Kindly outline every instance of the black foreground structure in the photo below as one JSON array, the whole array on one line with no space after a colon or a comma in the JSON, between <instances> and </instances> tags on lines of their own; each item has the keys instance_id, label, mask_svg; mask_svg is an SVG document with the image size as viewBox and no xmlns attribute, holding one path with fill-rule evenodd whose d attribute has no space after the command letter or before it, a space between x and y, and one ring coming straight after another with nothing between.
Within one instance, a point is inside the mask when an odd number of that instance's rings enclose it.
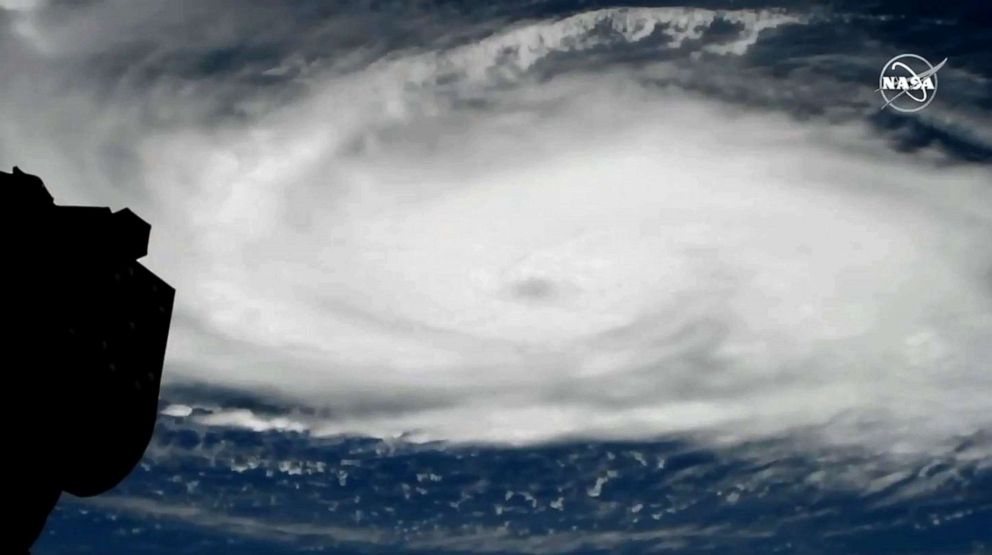
<instances>
[{"instance_id":1,"label":"black foreground structure","mask_svg":"<svg viewBox=\"0 0 992 555\"><path fill-rule=\"evenodd\" d=\"M27 553L40 531L63 490L77 496L93 496L116 486L136 466L149 442L155 424L161 375L175 292L173 288L135 261L147 253L150 225L127 209L112 213L109 208L56 205L40 179L14 168L12 175L0 171L0 197L3 201L3 312L2 351L7 358L5 398L6 423L15 440L6 449L5 495L8 533L0 536L0 553Z\"/></svg>"}]
</instances>

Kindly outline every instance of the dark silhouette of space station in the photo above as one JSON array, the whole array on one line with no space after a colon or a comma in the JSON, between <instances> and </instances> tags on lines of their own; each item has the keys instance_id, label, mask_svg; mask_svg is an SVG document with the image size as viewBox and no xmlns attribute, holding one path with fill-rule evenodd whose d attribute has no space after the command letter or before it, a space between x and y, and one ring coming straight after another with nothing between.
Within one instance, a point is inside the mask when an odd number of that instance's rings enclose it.
<instances>
[{"instance_id":1,"label":"dark silhouette of space station","mask_svg":"<svg viewBox=\"0 0 992 555\"><path fill-rule=\"evenodd\" d=\"M7 447L4 492L7 503L6 523L10 531L0 542L0 553L27 553L41 532L62 491L79 496L91 496L110 490L128 475L141 458L151 438L158 410L158 396L175 290L136 261L146 254L151 226L126 208L114 213L107 207L57 206L41 179L14 168L12 173L0 172L0 196L3 200L3 316L3 351L6 357L5 420L15 439Z\"/></svg>"}]
</instances>

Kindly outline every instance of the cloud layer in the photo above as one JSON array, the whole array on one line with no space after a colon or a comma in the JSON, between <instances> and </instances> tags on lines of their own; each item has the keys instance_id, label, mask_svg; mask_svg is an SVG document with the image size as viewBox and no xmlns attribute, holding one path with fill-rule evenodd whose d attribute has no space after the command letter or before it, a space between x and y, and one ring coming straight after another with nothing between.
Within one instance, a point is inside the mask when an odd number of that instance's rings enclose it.
<instances>
[{"instance_id":1,"label":"cloud layer","mask_svg":"<svg viewBox=\"0 0 992 555\"><path fill-rule=\"evenodd\" d=\"M49 86L51 106L2 118L0 154L39 172L66 201L128 202L155 225L150 267L177 284L179 309L169 355L169 379L263 392L295 405L321 409L309 416L270 422L246 411L211 416L214 424L360 434L463 441L534 442L574 436L636 438L687 432L742 439L812 428L826 436L902 449L922 448L990 426L989 335L992 331L987 240L992 227L988 166L939 164L936 150L897 155L864 123L800 122L777 111L752 108L686 92L686 73L732 70L766 32L803 23L805 17L769 11L663 9L601 10L548 21L518 22L479 39L429 48L402 47L357 65L337 59L264 58L275 84L242 90L251 65L192 78L167 48L150 52L137 73L162 72L147 84L122 85L107 104L102 86L56 90L64 74L39 72L0 86L25 106L32 87ZM21 15L12 20L9 59L25 68L59 67L68 31L46 18ZM86 45L95 60L116 60L122 46ZM13 137L40 123L39 134L14 147ZM639 47L657 56L630 57ZM685 60L665 57L683 48ZM356 48L349 59L371 56Z\"/></svg>"}]
</instances>

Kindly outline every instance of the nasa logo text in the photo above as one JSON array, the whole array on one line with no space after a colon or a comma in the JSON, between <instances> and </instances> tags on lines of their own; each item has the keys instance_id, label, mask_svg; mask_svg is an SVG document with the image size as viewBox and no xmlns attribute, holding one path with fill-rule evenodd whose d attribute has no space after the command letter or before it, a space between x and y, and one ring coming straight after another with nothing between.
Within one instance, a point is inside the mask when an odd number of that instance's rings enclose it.
<instances>
[{"instance_id":1,"label":"nasa logo text","mask_svg":"<svg viewBox=\"0 0 992 555\"><path fill-rule=\"evenodd\" d=\"M875 92L880 92L884 102L882 109L887 107L903 112L916 112L921 110L931 103L936 93L938 84L937 72L948 62L946 58L935 66L921 56L914 54L900 54L887 62L880 73L878 88Z\"/></svg>"}]
</instances>

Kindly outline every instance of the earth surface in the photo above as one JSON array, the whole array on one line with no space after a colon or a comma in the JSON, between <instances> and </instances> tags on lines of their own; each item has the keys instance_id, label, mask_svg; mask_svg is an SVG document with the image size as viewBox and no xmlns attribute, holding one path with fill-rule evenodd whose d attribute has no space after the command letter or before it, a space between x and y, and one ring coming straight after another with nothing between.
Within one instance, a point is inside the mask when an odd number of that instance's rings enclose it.
<instances>
[{"instance_id":1,"label":"earth surface","mask_svg":"<svg viewBox=\"0 0 992 555\"><path fill-rule=\"evenodd\" d=\"M989 243L992 214L992 10L982 2L850 1L776 3L761 1L617 4L595 1L250 3L212 2L100 2L0 2L0 160L43 175L62 202L130 207L154 225L148 266L178 288L177 306L156 433L141 464L115 490L93 498L62 497L34 551L39 554L491 553L992 554L992 297ZM885 62L902 52L946 62L931 105L912 115L883 107L877 80Z\"/></svg>"}]
</instances>

